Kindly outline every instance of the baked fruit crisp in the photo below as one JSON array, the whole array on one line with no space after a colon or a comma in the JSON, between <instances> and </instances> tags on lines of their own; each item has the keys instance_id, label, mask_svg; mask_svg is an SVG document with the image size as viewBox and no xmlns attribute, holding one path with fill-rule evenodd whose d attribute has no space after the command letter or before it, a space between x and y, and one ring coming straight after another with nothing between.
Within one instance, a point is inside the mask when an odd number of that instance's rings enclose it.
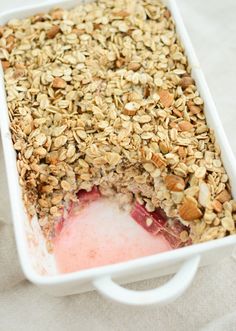
<instances>
[{"instance_id":1,"label":"baked fruit crisp","mask_svg":"<svg viewBox=\"0 0 236 331\"><path fill-rule=\"evenodd\" d=\"M175 25L168 9L158 0L123 1L98 0L69 10L57 9L21 20L13 19L0 29L0 57L5 75L5 82L12 137L17 156L17 163L25 206L30 217L37 214L42 229L49 243L56 231L60 231L64 219L74 205L86 203L101 196L114 197L124 209L129 207L131 215L142 227L153 234L162 233L169 241L173 248L223 237L235 233L236 205L231 196L230 187L213 131L208 128L203 110L204 105L191 74L191 69L175 29Z\"/></svg>"}]
</instances>

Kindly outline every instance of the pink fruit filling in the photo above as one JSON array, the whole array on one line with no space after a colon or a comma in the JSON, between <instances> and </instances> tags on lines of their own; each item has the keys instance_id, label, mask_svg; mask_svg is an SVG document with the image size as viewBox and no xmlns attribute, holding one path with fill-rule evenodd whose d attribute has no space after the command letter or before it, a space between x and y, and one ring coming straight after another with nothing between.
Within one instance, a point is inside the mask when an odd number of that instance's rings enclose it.
<instances>
[{"instance_id":1,"label":"pink fruit filling","mask_svg":"<svg viewBox=\"0 0 236 331\"><path fill-rule=\"evenodd\" d=\"M144 206L140 204L136 202L131 212L131 217L147 231L153 235L162 234L168 241L172 248L182 247L184 244L180 238L180 234L184 231L188 231L188 228L182 224L176 219L169 219L161 208L157 208L154 212L148 212Z\"/></svg>"},{"instance_id":2,"label":"pink fruit filling","mask_svg":"<svg viewBox=\"0 0 236 331\"><path fill-rule=\"evenodd\" d=\"M134 203L130 213L126 209L122 210L114 199L102 197L98 188L94 187L89 193L84 190L80 190L77 194L78 202L70 205L67 211L67 217L61 218L55 227L54 250L55 256L59 271L64 272L70 272L88 268L120 262L144 256L151 255L166 251L175 248L183 246L183 242L180 239L180 233L188 229L176 219L169 219L161 208L157 208L154 212L148 212L144 206L138 203Z\"/></svg>"},{"instance_id":3,"label":"pink fruit filling","mask_svg":"<svg viewBox=\"0 0 236 331\"><path fill-rule=\"evenodd\" d=\"M96 200L101 197L101 194L99 190L95 185L90 192L85 191L87 190L82 190L78 191L77 195L80 205L81 203L84 204L89 203Z\"/></svg>"},{"instance_id":4,"label":"pink fruit filling","mask_svg":"<svg viewBox=\"0 0 236 331\"><path fill-rule=\"evenodd\" d=\"M129 212L121 209L115 201L106 198L102 198L91 202L85 206L72 212L66 220L58 236L55 237L54 244L54 254L57 265L59 271L63 273L71 272L96 267L122 262L167 251L171 249L168 241L160 234L154 236L145 230L133 220Z\"/></svg>"}]
</instances>

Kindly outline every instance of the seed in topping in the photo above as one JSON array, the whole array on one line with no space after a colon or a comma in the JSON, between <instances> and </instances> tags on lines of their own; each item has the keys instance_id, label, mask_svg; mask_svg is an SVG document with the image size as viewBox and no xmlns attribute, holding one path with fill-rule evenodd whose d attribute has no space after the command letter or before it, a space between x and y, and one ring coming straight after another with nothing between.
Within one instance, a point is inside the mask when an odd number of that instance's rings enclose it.
<instances>
[{"instance_id":1,"label":"seed in topping","mask_svg":"<svg viewBox=\"0 0 236 331\"><path fill-rule=\"evenodd\" d=\"M161 89L159 92L160 100L160 101L164 108L167 108L171 106L173 102L174 98L174 95L170 93L169 92L169 91Z\"/></svg>"},{"instance_id":2,"label":"seed in topping","mask_svg":"<svg viewBox=\"0 0 236 331\"><path fill-rule=\"evenodd\" d=\"M59 33L60 29L60 27L56 25L53 25L55 26L51 26L53 27L47 31L46 35L48 39L52 39Z\"/></svg>"},{"instance_id":3,"label":"seed in topping","mask_svg":"<svg viewBox=\"0 0 236 331\"><path fill-rule=\"evenodd\" d=\"M214 201L213 199L212 206L215 211L220 213L222 210L222 206L221 202L215 199Z\"/></svg>"},{"instance_id":4,"label":"seed in topping","mask_svg":"<svg viewBox=\"0 0 236 331\"><path fill-rule=\"evenodd\" d=\"M230 200L231 198L231 196L229 192L225 189L226 190L224 190L219 194L216 196L216 199L222 203L223 203Z\"/></svg>"},{"instance_id":5,"label":"seed in topping","mask_svg":"<svg viewBox=\"0 0 236 331\"><path fill-rule=\"evenodd\" d=\"M180 130L183 131L190 131L193 127L193 126L190 122L186 121L180 121L178 125Z\"/></svg>"},{"instance_id":6,"label":"seed in topping","mask_svg":"<svg viewBox=\"0 0 236 331\"><path fill-rule=\"evenodd\" d=\"M153 154L151 158L151 160L156 167L161 168L165 166L167 165L165 164L167 164L165 160L162 156L163 155L156 153L158 154Z\"/></svg>"},{"instance_id":7,"label":"seed in topping","mask_svg":"<svg viewBox=\"0 0 236 331\"><path fill-rule=\"evenodd\" d=\"M195 198L194 198L190 196L186 196L183 201L182 204L179 209L179 214L182 219L188 221L193 221L198 219L202 217L202 213L200 209L198 208L198 204Z\"/></svg>"},{"instance_id":8,"label":"seed in topping","mask_svg":"<svg viewBox=\"0 0 236 331\"><path fill-rule=\"evenodd\" d=\"M185 182L184 182L183 178L180 177L176 175L167 175L165 178L165 184L168 190L175 192L179 192L184 190L185 186Z\"/></svg>"},{"instance_id":9,"label":"seed in topping","mask_svg":"<svg viewBox=\"0 0 236 331\"><path fill-rule=\"evenodd\" d=\"M184 90L189 87L189 86L194 84L194 79L193 81L192 77L188 76L183 77L180 81L179 84Z\"/></svg>"},{"instance_id":10,"label":"seed in topping","mask_svg":"<svg viewBox=\"0 0 236 331\"><path fill-rule=\"evenodd\" d=\"M53 88L65 88L67 85L66 81L63 79L59 77L55 77L53 80L52 85Z\"/></svg>"},{"instance_id":11,"label":"seed in topping","mask_svg":"<svg viewBox=\"0 0 236 331\"><path fill-rule=\"evenodd\" d=\"M3 69L3 71L6 71L10 66L10 65L9 61L2 60L1 62Z\"/></svg>"},{"instance_id":12,"label":"seed in topping","mask_svg":"<svg viewBox=\"0 0 236 331\"><path fill-rule=\"evenodd\" d=\"M140 64L136 62L132 62L128 64L128 70L136 71L140 69L141 68L141 64Z\"/></svg>"}]
</instances>

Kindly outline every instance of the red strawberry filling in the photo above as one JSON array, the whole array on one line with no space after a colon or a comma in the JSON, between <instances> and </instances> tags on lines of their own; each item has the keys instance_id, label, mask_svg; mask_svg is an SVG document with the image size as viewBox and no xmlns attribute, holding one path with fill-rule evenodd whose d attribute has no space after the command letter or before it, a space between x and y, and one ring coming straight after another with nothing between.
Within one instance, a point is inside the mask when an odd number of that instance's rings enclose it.
<instances>
[{"instance_id":1,"label":"red strawberry filling","mask_svg":"<svg viewBox=\"0 0 236 331\"><path fill-rule=\"evenodd\" d=\"M90 192L85 191L87 190L83 190L83 189L78 191L77 194L78 199L81 204L87 204L91 202L96 200L101 197L101 194L99 190L95 185Z\"/></svg>"},{"instance_id":2,"label":"red strawberry filling","mask_svg":"<svg viewBox=\"0 0 236 331\"><path fill-rule=\"evenodd\" d=\"M159 208L157 209L153 212L148 212L143 205L138 204L140 203L135 203L134 207L131 212L131 214L132 218L146 230L154 235L158 234L161 230L165 226L167 222L167 218L163 210Z\"/></svg>"},{"instance_id":3,"label":"red strawberry filling","mask_svg":"<svg viewBox=\"0 0 236 331\"><path fill-rule=\"evenodd\" d=\"M152 212L148 212L144 206L136 202L133 207L129 215L140 225L148 232L154 236L156 236L161 233L169 243L172 248L177 248L185 245L180 238L181 232L186 231L188 232L188 228L176 219L172 219L168 218L163 209L159 208ZM102 197L98 187L94 186L90 192L88 192L85 190L81 190L77 192L78 202L77 208L82 208L94 201ZM64 222L64 217L61 217L58 221L55 226L55 235L59 234L63 226ZM72 203L69 207L67 212L68 216L73 210L76 206ZM187 244L191 244L188 241Z\"/></svg>"},{"instance_id":4,"label":"red strawberry filling","mask_svg":"<svg viewBox=\"0 0 236 331\"><path fill-rule=\"evenodd\" d=\"M146 230L153 235L162 234L170 244L172 248L180 247L184 245L180 237L181 232L188 231L188 228L182 224L176 219L168 219L165 213L161 208L157 208L154 212L148 212L144 206L139 204L140 203L135 203L134 207L131 213L132 218Z\"/></svg>"}]
</instances>

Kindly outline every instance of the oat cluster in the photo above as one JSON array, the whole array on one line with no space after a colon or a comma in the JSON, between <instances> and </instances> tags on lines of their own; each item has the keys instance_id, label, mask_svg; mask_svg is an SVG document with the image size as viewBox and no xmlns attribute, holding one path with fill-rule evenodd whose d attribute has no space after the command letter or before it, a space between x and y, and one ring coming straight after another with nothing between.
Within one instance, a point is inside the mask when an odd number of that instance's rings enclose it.
<instances>
[{"instance_id":1,"label":"oat cluster","mask_svg":"<svg viewBox=\"0 0 236 331\"><path fill-rule=\"evenodd\" d=\"M118 194L126 202L135 200L146 205L147 211L152 211L157 207L161 206L169 217L177 217L190 228L190 233L182 233L183 241L187 241L189 235L194 243L221 237L235 233L236 205L232 200L227 175L221 161L219 148L215 141L214 133L207 126L203 109L203 102L196 87L184 50L176 34L174 23L169 11L159 0L121 1L100 0L87 4L83 4L71 10L56 9L46 14L41 13L22 20L13 19L0 29L0 57L5 73L5 81L12 136L17 156L17 163L24 200L29 215L38 214L41 226L47 238L51 236L55 218L61 215L65 206L75 198L75 193L80 189L90 190L96 184L104 195Z\"/></svg>"}]
</instances>

